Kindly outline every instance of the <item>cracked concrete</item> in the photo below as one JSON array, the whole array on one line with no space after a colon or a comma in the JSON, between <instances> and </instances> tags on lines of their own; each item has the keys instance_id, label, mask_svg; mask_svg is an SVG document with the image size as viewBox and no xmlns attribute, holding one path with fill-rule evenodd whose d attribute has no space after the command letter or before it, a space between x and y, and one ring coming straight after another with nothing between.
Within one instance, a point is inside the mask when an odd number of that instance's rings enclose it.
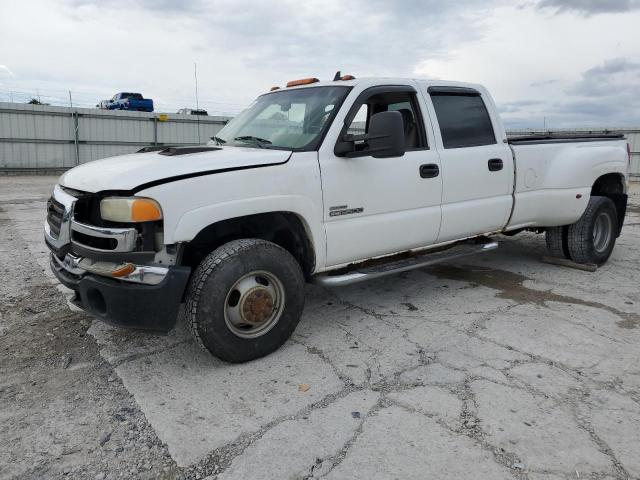
<instances>
[{"instance_id":1,"label":"cracked concrete","mask_svg":"<svg viewBox=\"0 0 640 480\"><path fill-rule=\"evenodd\" d=\"M22 261L27 289L9 285L0 313L0 342L7 362L0 391L1 413L0 452L0 478L93 477L98 473L139 477L244 479L248 478L327 479L447 478L574 479L640 479L640 296L638 274L640 267L640 187L634 185L627 222L610 262L593 274L540 263L545 252L543 237L529 233L501 239L501 248L490 254L336 290L308 286L304 317L292 338L278 353L244 365L226 365L195 348L183 323L165 337L111 328L63 305L65 289L56 285L48 271L47 252L40 237L45 201L53 178L42 177L0 178L0 221L13 231L7 241L29 253ZM83 449L72 440L74 432L113 430L114 445L122 440L115 421L99 415L100 425L92 427L86 413L61 415L69 396L86 396L93 387L85 382L65 383L66 401L44 391L39 398L52 397L44 423L13 412L22 392L43 364L21 336L20 322L43 322L43 314L52 330L72 322L87 335L81 361L72 361L64 375L78 375L98 365L112 373L102 391L130 392L131 411L156 453L150 456L122 441L124 451L114 448L113 458L100 449ZM49 308L30 306L29 288L47 296ZM68 338L55 358L62 363L71 350ZM58 441L50 445L39 437L40 428ZM7 243L0 253L7 264L12 255ZM20 362L11 347L21 344ZM303 383L311 386L305 393L297 388Z\"/></svg>"}]
</instances>

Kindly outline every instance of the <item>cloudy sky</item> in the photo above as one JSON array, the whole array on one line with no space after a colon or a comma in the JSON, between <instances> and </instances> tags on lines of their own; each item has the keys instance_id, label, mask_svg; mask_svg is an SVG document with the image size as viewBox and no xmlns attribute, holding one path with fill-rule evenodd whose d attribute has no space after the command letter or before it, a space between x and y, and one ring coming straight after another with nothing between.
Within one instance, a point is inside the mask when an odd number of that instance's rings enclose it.
<instances>
[{"instance_id":1,"label":"cloudy sky","mask_svg":"<svg viewBox=\"0 0 640 480\"><path fill-rule=\"evenodd\" d=\"M155 100L159 110L174 111L181 107L194 106L194 61L198 66L200 104L211 112L234 113L246 106L255 96L290 79L311 76L329 80L337 70L359 76L401 76L482 82L492 91L508 127L573 127L640 126L640 0L397 0L285 0L279 1L209 0L0 0L0 101L21 100L40 95L42 101L58 105L67 102L70 89L76 105L91 106L119 91L139 91Z\"/></svg>"}]
</instances>

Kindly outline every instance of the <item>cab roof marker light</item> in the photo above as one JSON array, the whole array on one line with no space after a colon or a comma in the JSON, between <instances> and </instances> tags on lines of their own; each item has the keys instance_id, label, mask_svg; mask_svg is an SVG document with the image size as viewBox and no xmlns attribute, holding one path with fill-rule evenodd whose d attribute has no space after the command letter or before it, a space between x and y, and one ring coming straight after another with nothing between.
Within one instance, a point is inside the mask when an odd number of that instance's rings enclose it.
<instances>
[{"instance_id":1,"label":"cab roof marker light","mask_svg":"<svg viewBox=\"0 0 640 480\"><path fill-rule=\"evenodd\" d=\"M289 81L286 85L288 87L292 87L301 85L305 85L314 83L319 82L319 79L318 79L314 77L309 77L311 78L307 78Z\"/></svg>"},{"instance_id":2,"label":"cab roof marker light","mask_svg":"<svg viewBox=\"0 0 640 480\"><path fill-rule=\"evenodd\" d=\"M342 75L340 71L337 71L334 76L333 81L343 81L354 80L355 78L355 76L349 74L343 75Z\"/></svg>"},{"instance_id":3,"label":"cab roof marker light","mask_svg":"<svg viewBox=\"0 0 640 480\"><path fill-rule=\"evenodd\" d=\"M270 92L271 91L279 90L281 88L278 86L274 86L270 88Z\"/></svg>"}]
</instances>

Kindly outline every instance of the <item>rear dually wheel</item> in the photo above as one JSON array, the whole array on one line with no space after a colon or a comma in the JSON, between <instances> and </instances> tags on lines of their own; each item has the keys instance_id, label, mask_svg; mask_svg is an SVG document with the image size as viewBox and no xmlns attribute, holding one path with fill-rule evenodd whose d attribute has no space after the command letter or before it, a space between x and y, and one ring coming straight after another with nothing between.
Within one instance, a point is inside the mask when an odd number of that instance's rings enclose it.
<instances>
[{"instance_id":1,"label":"rear dually wheel","mask_svg":"<svg viewBox=\"0 0 640 480\"><path fill-rule=\"evenodd\" d=\"M579 263L593 263L599 265L604 264L610 256L615 245L617 235L618 217L616 209L612 200L606 197L598 196L591 196L587 208L580 219L575 223L567 227L567 242L568 252L572 260Z\"/></svg>"}]
</instances>

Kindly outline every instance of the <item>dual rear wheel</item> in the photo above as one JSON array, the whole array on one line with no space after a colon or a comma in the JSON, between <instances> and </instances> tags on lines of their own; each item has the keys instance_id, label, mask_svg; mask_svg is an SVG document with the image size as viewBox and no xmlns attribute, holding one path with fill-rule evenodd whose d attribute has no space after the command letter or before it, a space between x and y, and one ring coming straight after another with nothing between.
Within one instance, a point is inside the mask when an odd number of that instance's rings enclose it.
<instances>
[{"instance_id":1,"label":"dual rear wheel","mask_svg":"<svg viewBox=\"0 0 640 480\"><path fill-rule=\"evenodd\" d=\"M618 231L618 214L613 202L609 197L592 196L585 211L582 216L576 223L567 226L548 228L545 233L547 249L552 256L569 259L578 263L589 263L601 265L607 261L613 251Z\"/></svg>"}]
</instances>

